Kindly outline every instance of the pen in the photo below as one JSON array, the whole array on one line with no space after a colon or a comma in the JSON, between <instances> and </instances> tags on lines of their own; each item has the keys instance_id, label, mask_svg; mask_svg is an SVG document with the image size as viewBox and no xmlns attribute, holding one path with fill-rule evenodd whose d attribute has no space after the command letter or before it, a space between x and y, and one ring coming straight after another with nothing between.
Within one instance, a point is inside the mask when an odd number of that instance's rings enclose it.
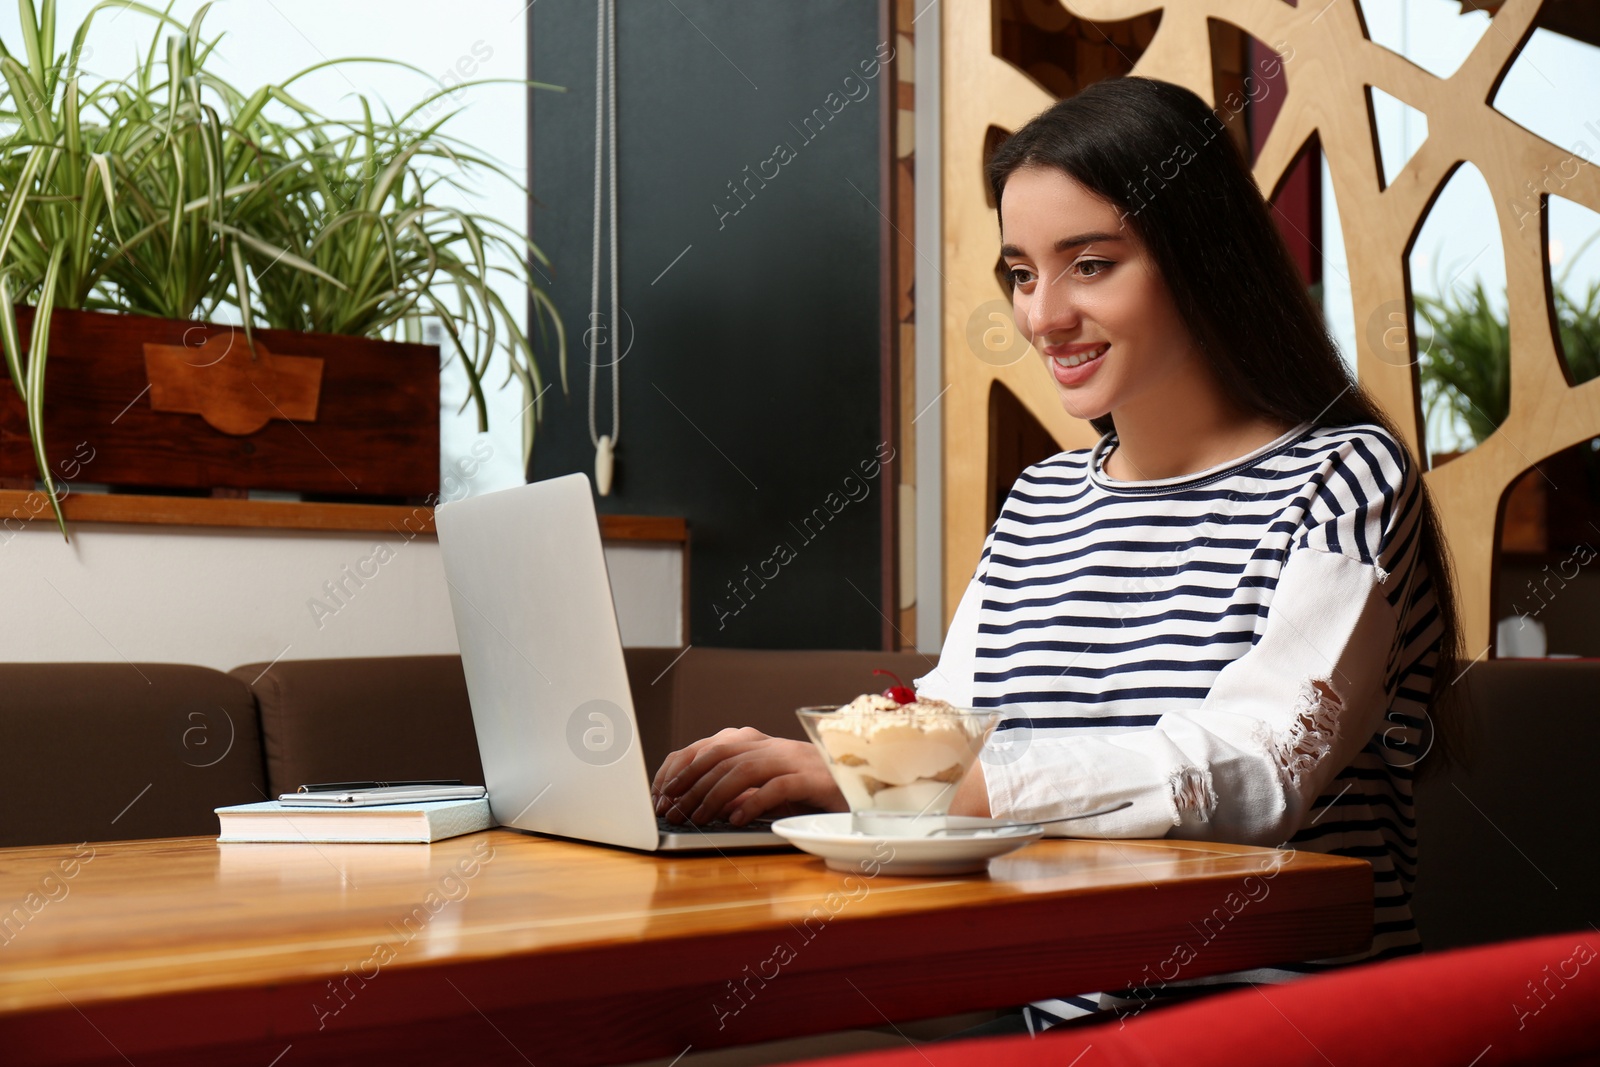
<instances>
[{"instance_id":1,"label":"pen","mask_svg":"<svg viewBox=\"0 0 1600 1067\"><path fill-rule=\"evenodd\" d=\"M330 791L361 790L413 786L458 786L463 784L461 780L418 780L416 781L365 781L326 783L303 784L298 787L297 792L304 793Z\"/></svg>"}]
</instances>

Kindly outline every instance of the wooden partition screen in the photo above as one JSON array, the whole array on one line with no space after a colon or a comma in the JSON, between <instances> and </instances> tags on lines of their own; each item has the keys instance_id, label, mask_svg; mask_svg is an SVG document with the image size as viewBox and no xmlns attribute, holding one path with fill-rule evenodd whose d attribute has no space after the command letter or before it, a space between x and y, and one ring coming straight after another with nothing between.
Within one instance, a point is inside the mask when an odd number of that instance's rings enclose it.
<instances>
[{"instance_id":1,"label":"wooden partition screen","mask_svg":"<svg viewBox=\"0 0 1600 1067\"><path fill-rule=\"evenodd\" d=\"M1429 209L1458 166L1469 161L1481 172L1493 196L1506 261L1511 349L1510 414L1501 427L1478 447L1425 475L1439 505L1455 566L1467 654L1486 655L1492 630L1491 597L1498 512L1508 489L1532 464L1600 433L1600 378L1574 387L1558 350L1547 269L1547 176L1561 175L1561 197L1600 211L1600 176L1594 166L1574 165L1573 153L1534 134L1495 110L1490 102L1506 72L1535 28L1541 0L1505 0L1468 59L1448 78L1437 77L1368 38L1358 0L1183 0L1017 0L1047 19L1155 27L1129 64L1131 72L1182 84L1221 109L1212 56L1216 23L1235 27L1283 55L1287 94L1257 158L1254 175L1263 191L1272 196L1313 134L1329 164L1349 261L1360 381L1397 420L1417 461L1426 468L1407 257ZM1066 448L1086 447L1098 437L1088 423L1066 415L1039 357L983 341L985 328L1005 331L1011 307L994 273L999 237L981 173L986 148L1058 99L1037 77L1000 56L998 0L953 0L942 5L943 58L944 398L944 598L946 626L972 573L987 529L990 387L998 381ZM1383 181L1368 88L1377 88L1427 115L1428 137L1389 185Z\"/></svg>"}]
</instances>

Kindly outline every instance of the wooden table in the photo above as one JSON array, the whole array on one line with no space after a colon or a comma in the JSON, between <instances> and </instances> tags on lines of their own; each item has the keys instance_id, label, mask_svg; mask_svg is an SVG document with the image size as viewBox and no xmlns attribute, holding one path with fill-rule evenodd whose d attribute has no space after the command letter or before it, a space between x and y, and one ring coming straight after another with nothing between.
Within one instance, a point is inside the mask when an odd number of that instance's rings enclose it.
<instances>
[{"instance_id":1,"label":"wooden table","mask_svg":"<svg viewBox=\"0 0 1600 1067\"><path fill-rule=\"evenodd\" d=\"M658 857L495 829L430 845L223 845L207 837L0 850L0 1062L23 1064L243 1064L286 1067L341 1063L600 1064L1015 1004L1034 999L1355 952L1368 945L1373 912L1370 866L1340 857L1188 842L1045 839L993 862L986 876L915 877L829 871L818 858L790 851Z\"/></svg>"}]
</instances>

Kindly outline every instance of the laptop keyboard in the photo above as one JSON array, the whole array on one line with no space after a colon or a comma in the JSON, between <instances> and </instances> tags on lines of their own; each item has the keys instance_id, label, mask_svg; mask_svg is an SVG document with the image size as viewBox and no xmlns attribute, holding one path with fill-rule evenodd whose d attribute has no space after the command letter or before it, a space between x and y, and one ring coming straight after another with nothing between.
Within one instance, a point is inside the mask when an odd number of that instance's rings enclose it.
<instances>
[{"instance_id":1,"label":"laptop keyboard","mask_svg":"<svg viewBox=\"0 0 1600 1067\"><path fill-rule=\"evenodd\" d=\"M736 825L725 820L715 820L704 824L680 823L670 822L666 816L658 816L658 827L662 832L677 833L692 833L697 831L707 834L750 832L760 832L769 831L774 819L755 818L742 825Z\"/></svg>"}]
</instances>

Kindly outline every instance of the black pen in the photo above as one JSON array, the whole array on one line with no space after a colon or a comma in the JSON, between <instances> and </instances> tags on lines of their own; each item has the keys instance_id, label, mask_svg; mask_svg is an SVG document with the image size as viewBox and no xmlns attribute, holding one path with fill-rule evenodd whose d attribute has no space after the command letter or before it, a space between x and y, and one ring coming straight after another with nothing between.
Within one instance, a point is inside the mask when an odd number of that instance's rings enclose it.
<instances>
[{"instance_id":1,"label":"black pen","mask_svg":"<svg viewBox=\"0 0 1600 1067\"><path fill-rule=\"evenodd\" d=\"M384 782L386 781L367 781L303 784L298 787L297 792L302 793L333 791L349 791L412 786L461 786L464 782L458 780L425 780Z\"/></svg>"}]
</instances>

